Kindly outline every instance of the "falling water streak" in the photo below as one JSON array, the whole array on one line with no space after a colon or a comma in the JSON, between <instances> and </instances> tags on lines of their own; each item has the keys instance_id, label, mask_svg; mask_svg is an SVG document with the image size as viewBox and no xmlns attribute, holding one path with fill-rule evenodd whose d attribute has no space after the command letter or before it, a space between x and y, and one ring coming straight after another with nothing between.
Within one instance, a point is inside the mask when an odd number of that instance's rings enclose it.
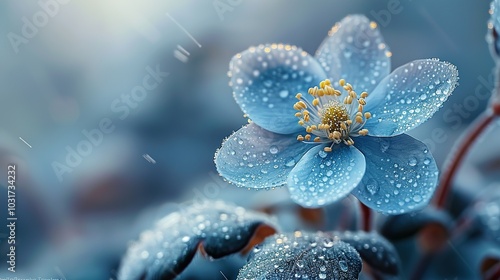
<instances>
[{"instance_id":1,"label":"falling water streak","mask_svg":"<svg viewBox=\"0 0 500 280\"><path fill-rule=\"evenodd\" d=\"M221 270L220 272L224 278L225 280L229 280L228 279Z\"/></svg>"},{"instance_id":2,"label":"falling water streak","mask_svg":"<svg viewBox=\"0 0 500 280\"><path fill-rule=\"evenodd\" d=\"M25 144L31 148L33 147L22 138L20 136L19 139L25 143Z\"/></svg>"},{"instance_id":3,"label":"falling water streak","mask_svg":"<svg viewBox=\"0 0 500 280\"><path fill-rule=\"evenodd\" d=\"M165 14L181 29L181 30L185 32L188 37L191 38L198 47L201 48L202 46L185 28L178 22L168 13Z\"/></svg>"}]
</instances>

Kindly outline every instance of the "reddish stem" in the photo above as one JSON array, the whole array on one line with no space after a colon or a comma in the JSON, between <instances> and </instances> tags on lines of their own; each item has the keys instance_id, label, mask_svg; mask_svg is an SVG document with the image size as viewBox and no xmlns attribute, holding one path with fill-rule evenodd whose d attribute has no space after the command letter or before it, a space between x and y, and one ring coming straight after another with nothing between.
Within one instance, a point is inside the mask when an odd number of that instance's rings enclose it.
<instances>
[{"instance_id":1,"label":"reddish stem","mask_svg":"<svg viewBox=\"0 0 500 280\"><path fill-rule=\"evenodd\" d=\"M366 232L367 232L371 231L372 223L372 210L364 204L362 203L360 203L361 208L362 220L362 230Z\"/></svg>"},{"instance_id":2,"label":"reddish stem","mask_svg":"<svg viewBox=\"0 0 500 280\"><path fill-rule=\"evenodd\" d=\"M457 172L464 158L474 143L482 133L495 118L495 114L489 110L478 117L474 124L467 129L460 140L455 154L451 154L451 159L448 166L443 173L438 188L439 192L436 200L435 201L436 208L443 208L451 188L451 184L454 178L455 173Z\"/></svg>"}]
</instances>

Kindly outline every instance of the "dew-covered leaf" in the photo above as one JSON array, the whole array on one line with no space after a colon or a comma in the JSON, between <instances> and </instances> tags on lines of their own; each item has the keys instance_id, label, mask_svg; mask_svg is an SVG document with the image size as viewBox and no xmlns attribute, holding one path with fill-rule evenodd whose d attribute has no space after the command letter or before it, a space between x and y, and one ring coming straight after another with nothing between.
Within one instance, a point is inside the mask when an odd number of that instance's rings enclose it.
<instances>
[{"instance_id":1,"label":"dew-covered leaf","mask_svg":"<svg viewBox=\"0 0 500 280\"><path fill-rule=\"evenodd\" d=\"M432 224L439 225L445 229L449 230L451 228L453 221L449 214L443 211L438 210L434 208L429 207L419 212L403 214L401 215L389 216L383 223L380 229L382 235L390 240L399 240L407 238L414 235L427 226Z\"/></svg>"},{"instance_id":2,"label":"dew-covered leaf","mask_svg":"<svg viewBox=\"0 0 500 280\"><path fill-rule=\"evenodd\" d=\"M257 279L357 279L362 267L362 262L360 257L356 250L348 244L341 241L339 237L332 234L320 233L310 233L297 231L293 233L279 234L269 238L262 244L254 248L253 254L249 258L249 262L241 269L237 280Z\"/></svg>"},{"instance_id":3,"label":"dew-covered leaf","mask_svg":"<svg viewBox=\"0 0 500 280\"><path fill-rule=\"evenodd\" d=\"M398 254L392 244L378 234L374 232L367 233L362 231L352 232L347 231L342 233L334 234L339 236L343 242L347 243L356 249L363 260L375 270L383 274L397 276L400 272L400 260Z\"/></svg>"},{"instance_id":4,"label":"dew-covered leaf","mask_svg":"<svg viewBox=\"0 0 500 280\"><path fill-rule=\"evenodd\" d=\"M182 272L194 257L199 248L202 253L214 258L220 258L233 253L244 251L246 247L255 245L255 237L259 242L266 236L274 234L277 227L274 221L264 214L251 211L220 201L202 201L181 206L179 211L174 212L159 220L153 229L142 232L139 240L131 244L121 263L118 279L173 279Z\"/></svg>"}]
</instances>

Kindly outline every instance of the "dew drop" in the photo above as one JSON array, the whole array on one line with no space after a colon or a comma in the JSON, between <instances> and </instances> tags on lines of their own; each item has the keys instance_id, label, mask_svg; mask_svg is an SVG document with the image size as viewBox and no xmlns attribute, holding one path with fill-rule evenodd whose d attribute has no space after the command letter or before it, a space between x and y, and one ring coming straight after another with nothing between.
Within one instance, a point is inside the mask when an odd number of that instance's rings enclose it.
<instances>
[{"instance_id":1,"label":"dew drop","mask_svg":"<svg viewBox=\"0 0 500 280\"><path fill-rule=\"evenodd\" d=\"M280 151L279 150L277 146L271 146L269 151L270 151L271 154L276 154Z\"/></svg>"},{"instance_id":2,"label":"dew drop","mask_svg":"<svg viewBox=\"0 0 500 280\"><path fill-rule=\"evenodd\" d=\"M143 252L142 250L141 257L143 259L147 259L149 256L149 252L145 250Z\"/></svg>"},{"instance_id":3,"label":"dew drop","mask_svg":"<svg viewBox=\"0 0 500 280\"><path fill-rule=\"evenodd\" d=\"M319 279L326 279L327 275L324 273L319 273L318 275Z\"/></svg>"},{"instance_id":4,"label":"dew drop","mask_svg":"<svg viewBox=\"0 0 500 280\"><path fill-rule=\"evenodd\" d=\"M408 162L408 165L413 167L414 166L418 165L417 164L417 159L415 157L411 157Z\"/></svg>"},{"instance_id":5,"label":"dew drop","mask_svg":"<svg viewBox=\"0 0 500 280\"><path fill-rule=\"evenodd\" d=\"M414 195L413 197L413 201L416 202L420 202L422 199L423 198L419 195Z\"/></svg>"},{"instance_id":6,"label":"dew drop","mask_svg":"<svg viewBox=\"0 0 500 280\"><path fill-rule=\"evenodd\" d=\"M425 158L427 159L424 159L423 163L426 165L429 165L431 161L429 158Z\"/></svg>"},{"instance_id":7,"label":"dew drop","mask_svg":"<svg viewBox=\"0 0 500 280\"><path fill-rule=\"evenodd\" d=\"M325 151L321 150L318 152L318 155L322 158L326 158L327 154Z\"/></svg>"},{"instance_id":8,"label":"dew drop","mask_svg":"<svg viewBox=\"0 0 500 280\"><path fill-rule=\"evenodd\" d=\"M422 100L426 100L427 99L427 95L425 93L421 95L420 96L421 101Z\"/></svg>"},{"instance_id":9,"label":"dew drop","mask_svg":"<svg viewBox=\"0 0 500 280\"><path fill-rule=\"evenodd\" d=\"M323 242L324 247L329 248L333 247L334 243L334 241L330 238L326 238Z\"/></svg>"},{"instance_id":10,"label":"dew drop","mask_svg":"<svg viewBox=\"0 0 500 280\"><path fill-rule=\"evenodd\" d=\"M289 93L288 90L283 90L279 92L279 96L282 98L284 98L288 97Z\"/></svg>"},{"instance_id":11,"label":"dew drop","mask_svg":"<svg viewBox=\"0 0 500 280\"><path fill-rule=\"evenodd\" d=\"M374 195L379 191L380 187L379 187L377 182L373 179L369 179L366 184L365 186L367 190L370 194Z\"/></svg>"},{"instance_id":12,"label":"dew drop","mask_svg":"<svg viewBox=\"0 0 500 280\"><path fill-rule=\"evenodd\" d=\"M339 265L342 271L347 272L348 268L348 266L346 262L347 261L342 260L340 262L339 260Z\"/></svg>"},{"instance_id":13,"label":"dew drop","mask_svg":"<svg viewBox=\"0 0 500 280\"><path fill-rule=\"evenodd\" d=\"M285 165L288 167L292 167L295 166L296 163L294 159L292 157L288 162L287 161Z\"/></svg>"},{"instance_id":14,"label":"dew drop","mask_svg":"<svg viewBox=\"0 0 500 280\"><path fill-rule=\"evenodd\" d=\"M380 146L381 152L385 153L388 149L390 145L388 141L382 140L380 142Z\"/></svg>"},{"instance_id":15,"label":"dew drop","mask_svg":"<svg viewBox=\"0 0 500 280\"><path fill-rule=\"evenodd\" d=\"M183 242L188 242L190 239L190 237L188 236L184 236L182 239Z\"/></svg>"}]
</instances>

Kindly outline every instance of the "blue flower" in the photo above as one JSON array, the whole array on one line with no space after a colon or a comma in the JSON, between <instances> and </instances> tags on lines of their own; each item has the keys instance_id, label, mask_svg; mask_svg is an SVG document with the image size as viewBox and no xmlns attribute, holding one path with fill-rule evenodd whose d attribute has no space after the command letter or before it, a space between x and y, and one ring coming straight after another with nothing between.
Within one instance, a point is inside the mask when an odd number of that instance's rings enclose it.
<instances>
[{"instance_id":1,"label":"blue flower","mask_svg":"<svg viewBox=\"0 0 500 280\"><path fill-rule=\"evenodd\" d=\"M230 62L230 76L235 100L252 122L227 138L214 157L218 172L229 181L241 187L263 189L287 185L292 199L302 206L312 208L332 203L352 194L369 207L388 214L404 213L421 209L427 205L437 185L438 169L425 144L403 133L430 119L457 86L458 73L454 65L434 59L416 60L400 67L390 73L390 52L375 23L360 15L349 15L332 28L314 57L294 46L279 44L259 45L236 55Z\"/></svg>"}]
</instances>

